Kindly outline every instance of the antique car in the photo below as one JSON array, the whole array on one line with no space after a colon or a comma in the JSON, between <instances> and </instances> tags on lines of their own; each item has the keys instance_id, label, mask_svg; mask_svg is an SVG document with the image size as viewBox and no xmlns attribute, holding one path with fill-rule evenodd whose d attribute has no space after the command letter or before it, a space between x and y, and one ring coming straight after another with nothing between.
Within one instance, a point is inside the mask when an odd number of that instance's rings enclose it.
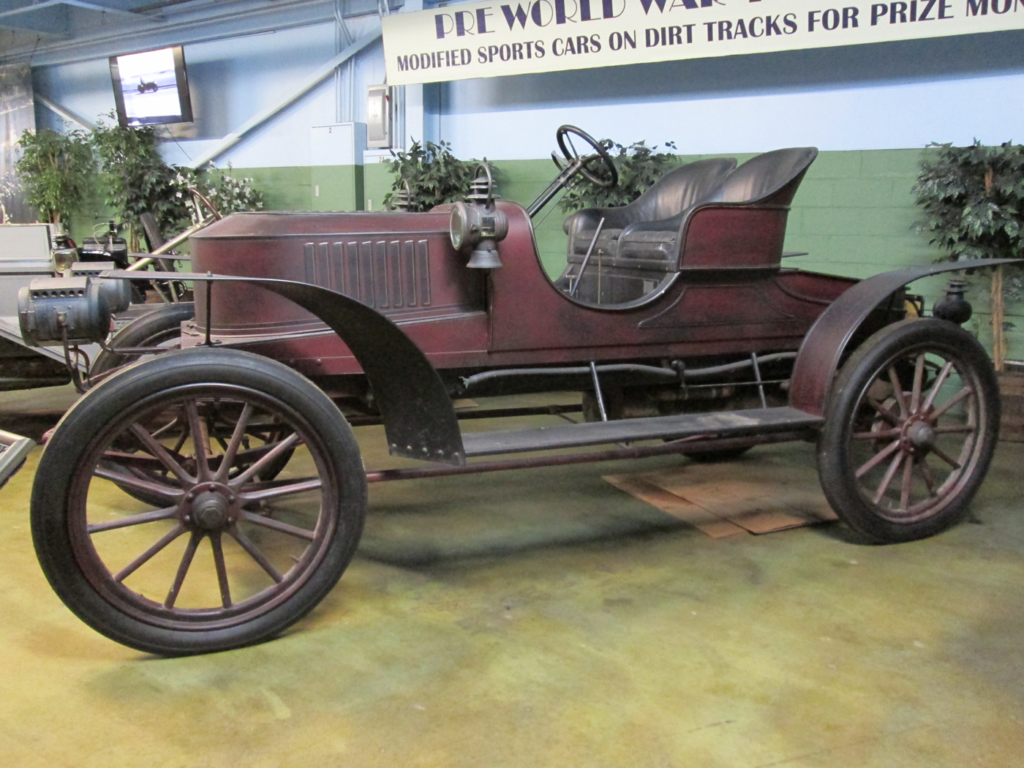
<instances>
[{"instance_id":1,"label":"antique car","mask_svg":"<svg viewBox=\"0 0 1024 768\"><path fill-rule=\"evenodd\" d=\"M782 266L788 207L817 150L803 147L764 153L737 167L733 159L703 160L674 169L628 207L579 211L566 219L566 267L552 280L541 265L531 218L576 174L614 184L615 167L603 146L575 127L559 128L559 175L530 207L497 199L484 166L467 200L424 212L252 213L227 216L192 237L192 273L147 273L147 279L192 280L196 307L154 312L104 342L112 313L124 304L123 270L70 283L38 281L22 296L21 321L25 338L43 344L104 343L105 350L81 384L84 395L56 427L39 464L32 497L32 531L40 563L56 593L85 623L122 644L163 655L216 651L265 640L302 618L332 589L355 554L366 511L368 481L677 453L701 459L726 459L764 442L816 440L822 488L841 520L872 542L900 542L930 536L960 521L987 471L997 437L1000 404L991 363L981 345L960 326L970 309L955 290L925 317L904 287L919 278L960 267L949 263L883 274L860 281ZM456 411L455 399L544 391L579 392L580 420L528 429L474 431L468 417L502 415L490 408ZM390 453L425 463L381 471L365 469L350 424L383 423ZM541 412L519 405L506 415Z\"/></svg>"}]
</instances>

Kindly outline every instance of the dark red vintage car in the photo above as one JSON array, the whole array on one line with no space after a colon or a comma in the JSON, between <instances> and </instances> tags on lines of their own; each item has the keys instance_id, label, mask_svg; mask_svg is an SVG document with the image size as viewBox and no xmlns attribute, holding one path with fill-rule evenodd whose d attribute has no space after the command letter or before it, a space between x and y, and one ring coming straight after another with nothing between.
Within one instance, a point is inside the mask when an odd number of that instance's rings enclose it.
<instances>
[{"instance_id":1,"label":"dark red vintage car","mask_svg":"<svg viewBox=\"0 0 1024 768\"><path fill-rule=\"evenodd\" d=\"M667 453L725 459L761 442L817 440L821 485L840 518L870 541L895 542L929 536L959 521L984 477L998 436L999 400L990 361L976 340L961 328L966 302L951 294L926 318L908 308L905 286L919 277L957 268L946 264L883 274L861 282L782 266L788 207L817 150L806 148L768 152L737 167L733 159L704 160L675 169L628 207L577 212L567 219L566 268L552 281L540 264L531 218L577 172L613 184L614 166L603 148L576 128L563 127L557 135L562 154L559 177L529 208L496 199L484 168L467 201L421 213L254 213L229 216L192 237L192 273L146 273L146 279L193 280L196 304L161 310L120 331L94 366L85 394L57 427L40 462L32 500L33 534L42 568L59 596L82 620L122 644L163 654L215 651L269 638L310 611L334 586L354 554L364 522L367 481ZM21 323L27 340L70 344L103 338L123 295L120 272L70 285L43 282L26 292ZM453 399L550 390L580 392L584 420L559 426L491 432L461 430ZM383 422L390 453L426 462L406 469L367 472L348 423ZM590 144L587 154L577 155L572 139Z\"/></svg>"}]
</instances>

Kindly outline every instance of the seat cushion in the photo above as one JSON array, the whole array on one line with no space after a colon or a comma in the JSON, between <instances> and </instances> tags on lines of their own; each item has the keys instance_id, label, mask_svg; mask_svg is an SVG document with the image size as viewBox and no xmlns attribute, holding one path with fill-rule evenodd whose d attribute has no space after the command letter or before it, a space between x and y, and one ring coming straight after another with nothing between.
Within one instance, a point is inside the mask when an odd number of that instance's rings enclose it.
<instances>
[{"instance_id":1,"label":"seat cushion","mask_svg":"<svg viewBox=\"0 0 1024 768\"><path fill-rule=\"evenodd\" d=\"M594 253L601 252L607 254L614 253L617 241L623 231L623 229L602 229L595 246ZM596 230L593 229L580 231L573 240L573 253L583 255L587 253Z\"/></svg>"},{"instance_id":2,"label":"seat cushion","mask_svg":"<svg viewBox=\"0 0 1024 768\"><path fill-rule=\"evenodd\" d=\"M649 230L638 230L629 233L618 242L618 255L623 258L638 259L652 259L665 260L674 259L676 255L678 234L676 230L667 231Z\"/></svg>"}]
</instances>

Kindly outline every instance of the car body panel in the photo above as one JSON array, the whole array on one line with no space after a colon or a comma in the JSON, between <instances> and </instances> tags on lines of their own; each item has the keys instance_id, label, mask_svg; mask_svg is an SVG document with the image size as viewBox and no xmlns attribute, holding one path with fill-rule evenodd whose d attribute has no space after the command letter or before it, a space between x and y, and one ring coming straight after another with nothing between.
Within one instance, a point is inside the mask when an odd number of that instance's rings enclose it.
<instances>
[{"instance_id":1,"label":"car body panel","mask_svg":"<svg viewBox=\"0 0 1024 768\"><path fill-rule=\"evenodd\" d=\"M446 230L450 207L441 206L428 213L246 214L228 217L193 237L193 266L220 275L253 275L310 283L335 290L375 309L400 326L438 369L473 368L680 356L695 357L796 349L822 310L857 281L780 267L781 239L765 265L740 248L737 263L695 264L666 278L646 299L626 305L596 306L572 299L548 278L540 262L532 225L521 205L502 201L498 206L509 218L509 234L498 246L503 267L491 271L467 268L466 257L453 249ZM359 364L342 342L311 314L251 282L218 286L211 300L214 339L283 360L310 375L359 374ZM710 209L707 227L733 227L736 210ZM206 334L204 287L197 286L197 326L190 344ZM727 235L710 233L720 241L728 241ZM758 239L748 234L739 239L745 242Z\"/></svg>"}]
</instances>

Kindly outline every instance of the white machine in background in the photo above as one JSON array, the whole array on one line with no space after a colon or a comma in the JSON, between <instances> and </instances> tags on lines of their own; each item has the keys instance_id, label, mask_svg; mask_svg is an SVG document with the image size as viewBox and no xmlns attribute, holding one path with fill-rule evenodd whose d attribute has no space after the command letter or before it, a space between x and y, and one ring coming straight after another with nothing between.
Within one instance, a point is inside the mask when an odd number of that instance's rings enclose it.
<instances>
[{"instance_id":1,"label":"white machine in background","mask_svg":"<svg viewBox=\"0 0 1024 768\"><path fill-rule=\"evenodd\" d=\"M61 385L71 381L65 365L63 350L58 348L26 347L22 338L18 318L18 291L34 279L53 276L52 238L56 233L49 224L0 224L0 390L8 390Z\"/></svg>"}]
</instances>

